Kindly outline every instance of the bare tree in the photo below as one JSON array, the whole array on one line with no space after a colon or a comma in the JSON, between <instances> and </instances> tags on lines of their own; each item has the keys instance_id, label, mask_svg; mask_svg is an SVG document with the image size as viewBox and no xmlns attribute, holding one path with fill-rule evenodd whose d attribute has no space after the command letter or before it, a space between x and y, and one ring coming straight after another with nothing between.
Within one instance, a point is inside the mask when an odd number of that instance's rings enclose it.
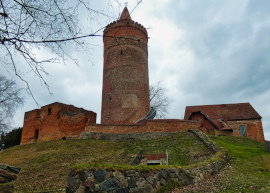
<instances>
[{"instance_id":1,"label":"bare tree","mask_svg":"<svg viewBox=\"0 0 270 193\"><path fill-rule=\"evenodd\" d=\"M158 83L154 85L150 85L149 89L150 99L150 106L154 108L155 108L156 112L156 118L165 118L168 111L170 104L174 101L172 100L166 96L167 89L163 86L162 86L161 82L158 82Z\"/></svg>"},{"instance_id":2,"label":"bare tree","mask_svg":"<svg viewBox=\"0 0 270 193\"><path fill-rule=\"evenodd\" d=\"M14 81L6 79L4 76L0 76L0 131L2 131L10 127L9 126L15 113L17 108L22 106L24 103L24 99L21 95L21 89L19 89Z\"/></svg>"},{"instance_id":3,"label":"bare tree","mask_svg":"<svg viewBox=\"0 0 270 193\"><path fill-rule=\"evenodd\" d=\"M83 38L93 36L103 36L96 33L101 31L102 28L95 30L91 29L91 24L99 22L101 16L112 19L118 19L115 17L110 16L113 7L111 0L108 0L101 3L106 4L107 10L96 10L92 8L93 2L89 0L30 0L0 0L0 61L5 69L13 71L21 80L25 82L27 86L27 90L34 99L28 83L24 76L29 71L33 72L47 88L49 91L49 87L43 76L48 74L42 65L47 62L59 62L60 59L64 62L68 59L70 59L78 65L78 60L72 57L68 48L71 47L63 44L74 43L80 51L84 51L89 58L91 54L89 48L83 40ZM33 50L43 48L53 51L53 57L42 59L38 58ZM26 63L30 70L24 71L21 67L22 63ZM82 24L80 18L83 18L88 21ZM116 0L113 2L119 3L119 9L122 5ZM87 28L84 26L90 26Z\"/></svg>"}]
</instances>

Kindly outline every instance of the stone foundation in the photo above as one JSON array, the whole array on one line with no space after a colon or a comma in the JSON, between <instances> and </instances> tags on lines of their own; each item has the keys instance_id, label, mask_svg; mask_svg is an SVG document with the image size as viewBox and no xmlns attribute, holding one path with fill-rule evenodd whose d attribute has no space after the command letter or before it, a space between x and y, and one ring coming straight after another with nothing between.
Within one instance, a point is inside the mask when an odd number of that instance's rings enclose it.
<instances>
[{"instance_id":1,"label":"stone foundation","mask_svg":"<svg viewBox=\"0 0 270 193\"><path fill-rule=\"evenodd\" d=\"M0 164L0 192L7 193L13 193L14 191L14 179L15 181L17 177L16 173L17 175L20 171L20 168L12 167L14 166L9 166L4 164Z\"/></svg>"},{"instance_id":2,"label":"stone foundation","mask_svg":"<svg viewBox=\"0 0 270 193\"><path fill-rule=\"evenodd\" d=\"M164 166L154 167L148 168L144 166L140 169L136 168L126 169L113 169L99 168L95 168L82 170L72 169L68 171L68 182L67 193L71 193L76 192L76 193L91 192L111 192L115 193L126 192L166 192L180 186L185 186L197 182L206 178L210 175L217 173L220 169L224 167L228 160L228 151L211 142L211 140L205 134L200 131L190 130L192 132L210 149L215 152L215 155L209 160L199 163L199 164L187 166L185 169L180 167L172 168Z\"/></svg>"}]
</instances>

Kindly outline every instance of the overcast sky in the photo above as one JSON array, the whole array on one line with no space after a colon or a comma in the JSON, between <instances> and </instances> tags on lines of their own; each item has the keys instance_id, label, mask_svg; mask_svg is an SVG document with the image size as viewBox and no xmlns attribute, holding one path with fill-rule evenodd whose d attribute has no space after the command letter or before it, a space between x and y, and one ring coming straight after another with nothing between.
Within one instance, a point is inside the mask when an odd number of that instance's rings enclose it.
<instances>
[{"instance_id":1,"label":"overcast sky","mask_svg":"<svg viewBox=\"0 0 270 193\"><path fill-rule=\"evenodd\" d=\"M169 111L168 118L176 118L183 119L186 106L250 102L255 109L262 117L265 138L270 140L270 17L270 0L228 0L224 1L214 0L144 0L131 14L132 19L144 25L148 30L149 39L148 46L148 57L150 85L161 81L168 90L167 95L174 100ZM72 56L79 59L79 67L68 61L65 65L61 63L57 64L45 64L45 68L51 75L44 78L49 83L52 97L34 75L26 74L33 92L38 103L43 106L57 101L94 111L98 114L97 119L100 123L103 59L103 38L96 37L84 39L91 44L92 53L90 60L83 55L75 51L75 47L70 47ZM23 108L17 110L13 125L17 127L23 125L24 112L37 108L36 103L26 94L26 102ZM115 20L99 16L99 22L93 23L92 32ZM43 50L33 50L40 57L50 57L51 51ZM120 13L118 5L112 1L114 6L110 15L118 17ZM106 5L102 5L100 0L92 6L99 10L107 10ZM128 1L129 12L135 7L137 0ZM13 76L6 73L1 66L1 72L9 78ZM121 4L123 9L125 1L118 0ZM23 83L16 79L20 86L25 87ZM84 23L84 17L80 20Z\"/></svg>"}]
</instances>

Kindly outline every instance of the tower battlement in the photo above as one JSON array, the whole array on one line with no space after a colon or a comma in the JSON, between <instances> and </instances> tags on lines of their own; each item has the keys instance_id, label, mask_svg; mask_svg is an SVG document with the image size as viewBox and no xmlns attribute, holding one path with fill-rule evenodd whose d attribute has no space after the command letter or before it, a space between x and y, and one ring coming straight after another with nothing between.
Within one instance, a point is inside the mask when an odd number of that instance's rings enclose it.
<instances>
[{"instance_id":1,"label":"tower battlement","mask_svg":"<svg viewBox=\"0 0 270 193\"><path fill-rule=\"evenodd\" d=\"M138 30L141 30L147 37L148 39L148 34L146 28L142 25L139 23L132 20L127 19L121 20L119 18L119 20L112 22L106 26L105 30L104 31L104 37L106 37L106 34L112 29L117 27L121 28L119 27L127 27L138 28Z\"/></svg>"}]
</instances>

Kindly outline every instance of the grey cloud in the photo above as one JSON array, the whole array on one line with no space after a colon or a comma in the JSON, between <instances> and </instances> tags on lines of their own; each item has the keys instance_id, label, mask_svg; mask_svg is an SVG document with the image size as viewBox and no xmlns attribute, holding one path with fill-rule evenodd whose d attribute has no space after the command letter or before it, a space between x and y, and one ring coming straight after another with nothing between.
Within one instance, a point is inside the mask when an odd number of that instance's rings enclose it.
<instances>
[{"instance_id":1,"label":"grey cloud","mask_svg":"<svg viewBox=\"0 0 270 193\"><path fill-rule=\"evenodd\" d=\"M270 54L270 1L262 0L238 0L218 1L214 0L196 1L198 0L180 1L172 0L160 10L155 10L154 4L149 8L143 8L144 4L140 5L142 10L152 17L168 21L179 29L185 32L185 37L176 38L171 50L166 50L157 44L157 39L150 38L149 43L149 64L150 82L161 80L168 85L168 96L175 100L170 110L169 118L183 118L185 106L195 105L229 103L250 102L263 118L263 123L266 137L270 140L270 113L269 109L270 87ZM54 71L53 67L49 70L52 76L47 78L54 95L50 97L45 89L40 88L40 82L32 80L39 101L44 105L56 101L63 102L94 111L100 115L102 82L103 46L102 38L98 39L88 38L86 42L97 45L93 47L93 51L91 56L94 66L83 56L78 53L74 56L81 60L77 75L75 68L68 65L62 71ZM193 59L189 61L178 58L179 64L161 64L161 61L168 61L179 51L188 51ZM28 99L25 109L30 110L36 108ZM75 47L68 47L69 53L74 54ZM73 84L69 86L63 81L68 78ZM104 26L108 23L107 18L98 26ZM155 33L155 26L150 25L154 28L148 34ZM137 21L148 27L143 20ZM74 89L78 84L78 90ZM22 113L23 109L17 112ZM158 38L167 38L164 36Z\"/></svg>"}]
</instances>

